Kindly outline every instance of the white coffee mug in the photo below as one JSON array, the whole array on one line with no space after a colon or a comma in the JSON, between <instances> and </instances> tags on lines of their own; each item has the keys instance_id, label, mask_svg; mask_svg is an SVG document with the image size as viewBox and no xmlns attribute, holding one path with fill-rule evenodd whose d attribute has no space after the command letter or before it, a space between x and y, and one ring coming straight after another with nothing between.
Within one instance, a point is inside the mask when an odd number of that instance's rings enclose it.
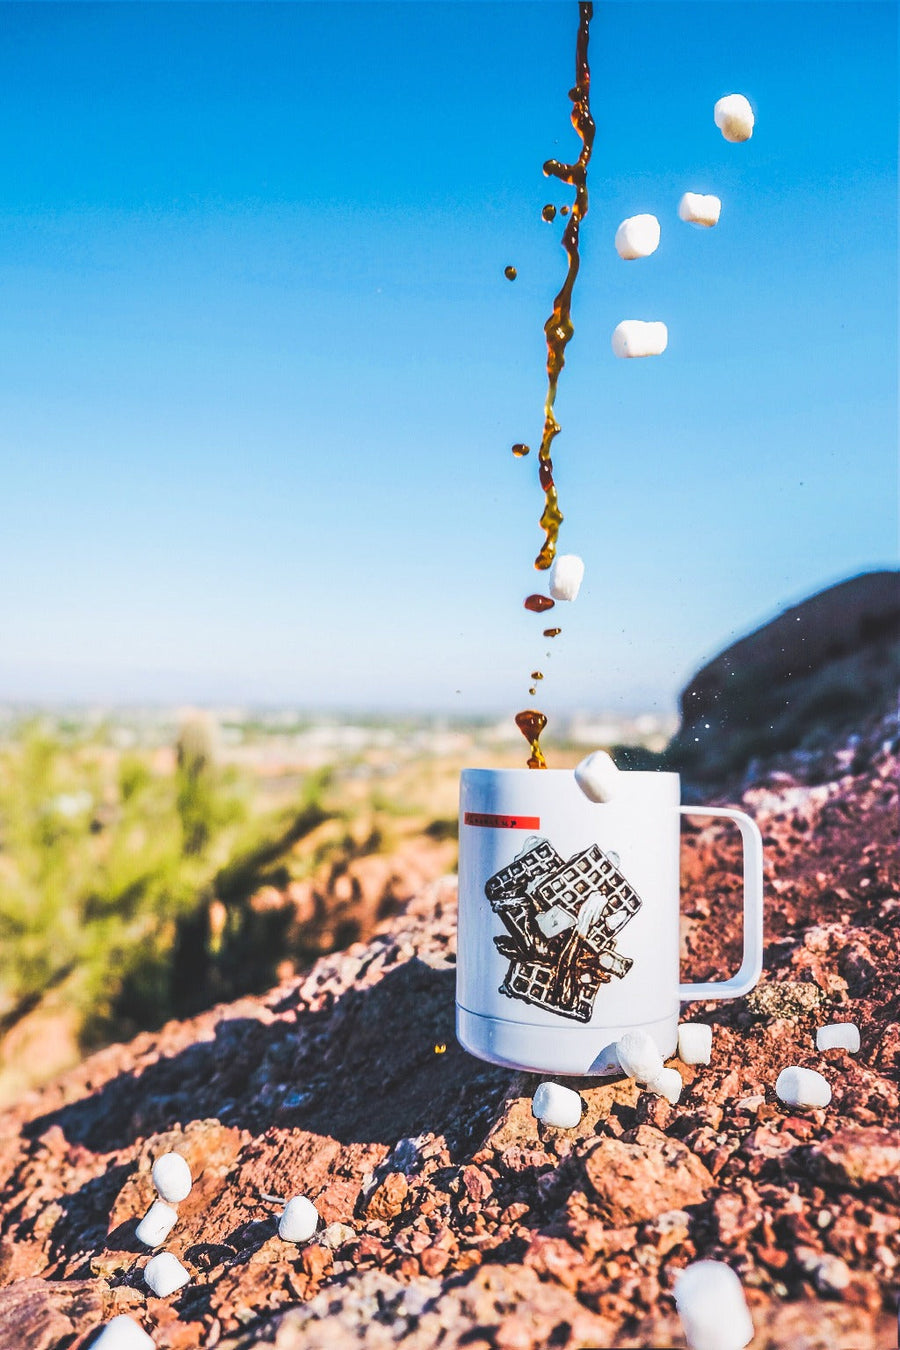
<instances>
[{"instance_id":1,"label":"white coffee mug","mask_svg":"<svg viewBox=\"0 0 900 1350\"><path fill-rule=\"evenodd\" d=\"M625 1032L640 1028L652 1034L665 1058L676 1051L680 1000L730 998L749 992L760 976L763 946L762 839L753 819L734 809L682 807L677 773L621 771L613 799L601 804L588 800L568 770L466 769L461 774L458 949L457 960L457 1037L465 1049L485 1060L525 1070L566 1075L602 1075L620 1072L614 1044ZM743 959L737 975L720 981L686 985L679 981L680 815L721 817L736 822L743 839Z\"/></svg>"}]
</instances>

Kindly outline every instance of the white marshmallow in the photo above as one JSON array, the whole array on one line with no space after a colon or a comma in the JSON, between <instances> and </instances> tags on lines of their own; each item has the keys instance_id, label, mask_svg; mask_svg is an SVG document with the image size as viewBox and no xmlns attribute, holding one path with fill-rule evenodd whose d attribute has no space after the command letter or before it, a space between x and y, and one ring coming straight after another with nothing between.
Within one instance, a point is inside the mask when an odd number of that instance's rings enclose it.
<instances>
[{"instance_id":1,"label":"white marshmallow","mask_svg":"<svg viewBox=\"0 0 900 1350\"><path fill-rule=\"evenodd\" d=\"M624 320L617 325L612 336L612 348L615 355L620 358L637 358L662 354L667 349L668 335L666 324L658 321Z\"/></svg>"},{"instance_id":2,"label":"white marshmallow","mask_svg":"<svg viewBox=\"0 0 900 1350\"><path fill-rule=\"evenodd\" d=\"M172 1252L161 1252L150 1259L143 1271L144 1281L154 1294L163 1298L167 1297L190 1282L190 1274Z\"/></svg>"},{"instance_id":3,"label":"white marshmallow","mask_svg":"<svg viewBox=\"0 0 900 1350\"><path fill-rule=\"evenodd\" d=\"M719 99L715 104L714 113L715 123L726 140L733 143L744 142L752 136L754 125L754 115L750 104L746 97L740 94L729 94Z\"/></svg>"},{"instance_id":4,"label":"white marshmallow","mask_svg":"<svg viewBox=\"0 0 900 1350\"><path fill-rule=\"evenodd\" d=\"M186 1199L192 1187L192 1179L189 1167L185 1159L179 1153L169 1152L157 1158L152 1167L152 1181L162 1200L175 1204Z\"/></svg>"},{"instance_id":5,"label":"white marshmallow","mask_svg":"<svg viewBox=\"0 0 900 1350\"><path fill-rule=\"evenodd\" d=\"M662 1055L653 1037L643 1030L634 1030L627 1033L616 1042L615 1048L619 1063L625 1073L640 1083L646 1084L657 1077L664 1067Z\"/></svg>"},{"instance_id":6,"label":"white marshmallow","mask_svg":"<svg viewBox=\"0 0 900 1350\"><path fill-rule=\"evenodd\" d=\"M614 798L619 788L619 771L610 755L606 751L600 750L588 755L574 768L575 779L582 792L592 801L598 803L606 803Z\"/></svg>"},{"instance_id":7,"label":"white marshmallow","mask_svg":"<svg viewBox=\"0 0 900 1350\"><path fill-rule=\"evenodd\" d=\"M540 1084L534 1094L532 1102L532 1112L534 1117L549 1125L565 1129L575 1128L579 1123L582 1115L583 1103L578 1093L557 1083L546 1081Z\"/></svg>"},{"instance_id":8,"label":"white marshmallow","mask_svg":"<svg viewBox=\"0 0 900 1350\"><path fill-rule=\"evenodd\" d=\"M754 1329L739 1277L729 1266L719 1261L701 1260L688 1266L677 1276L674 1286L675 1302L690 1350L742 1350L753 1339Z\"/></svg>"},{"instance_id":9,"label":"white marshmallow","mask_svg":"<svg viewBox=\"0 0 900 1350\"><path fill-rule=\"evenodd\" d=\"M707 195L685 192L679 202L678 211L679 216L683 221L705 227L711 227L717 224L721 210L721 201L716 195Z\"/></svg>"},{"instance_id":10,"label":"white marshmallow","mask_svg":"<svg viewBox=\"0 0 900 1350\"><path fill-rule=\"evenodd\" d=\"M646 1086L648 1090L663 1096L673 1105L678 1102L683 1086L683 1081L678 1070L673 1067L663 1067L652 1079L648 1080Z\"/></svg>"},{"instance_id":11,"label":"white marshmallow","mask_svg":"<svg viewBox=\"0 0 900 1350\"><path fill-rule=\"evenodd\" d=\"M278 1224L278 1236L285 1241L295 1243L306 1243L314 1234L318 1224L319 1216L312 1202L305 1195L289 1199Z\"/></svg>"},{"instance_id":12,"label":"white marshmallow","mask_svg":"<svg viewBox=\"0 0 900 1350\"><path fill-rule=\"evenodd\" d=\"M585 571L583 560L576 554L564 554L556 557L549 576L549 592L555 601L572 601L577 597Z\"/></svg>"},{"instance_id":13,"label":"white marshmallow","mask_svg":"<svg viewBox=\"0 0 900 1350\"><path fill-rule=\"evenodd\" d=\"M785 1105L803 1107L828 1107L833 1093L826 1079L816 1071L794 1066L789 1066L781 1071L776 1082L776 1094Z\"/></svg>"},{"instance_id":14,"label":"white marshmallow","mask_svg":"<svg viewBox=\"0 0 900 1350\"><path fill-rule=\"evenodd\" d=\"M860 1035L858 1027L852 1023L831 1023L818 1028L816 1036L816 1047L819 1051L836 1048L846 1049L849 1053L857 1053L860 1048Z\"/></svg>"},{"instance_id":15,"label":"white marshmallow","mask_svg":"<svg viewBox=\"0 0 900 1350\"><path fill-rule=\"evenodd\" d=\"M683 1063L692 1065L709 1063L711 1058L712 1036L712 1029L709 1025L701 1023L685 1023L678 1026L678 1054Z\"/></svg>"},{"instance_id":16,"label":"white marshmallow","mask_svg":"<svg viewBox=\"0 0 900 1350\"><path fill-rule=\"evenodd\" d=\"M128 1315L122 1314L115 1317L105 1325L99 1337L92 1344L92 1350L154 1350L155 1343L147 1333Z\"/></svg>"},{"instance_id":17,"label":"white marshmallow","mask_svg":"<svg viewBox=\"0 0 900 1350\"><path fill-rule=\"evenodd\" d=\"M145 1245L152 1248L161 1245L168 1236L178 1217L177 1211L163 1201L154 1201L147 1213L137 1226L135 1233L138 1240Z\"/></svg>"},{"instance_id":18,"label":"white marshmallow","mask_svg":"<svg viewBox=\"0 0 900 1350\"><path fill-rule=\"evenodd\" d=\"M661 230L657 217L651 214L640 214L626 219L619 225L615 237L615 247L620 257L626 260L632 260L649 256L659 247Z\"/></svg>"}]
</instances>

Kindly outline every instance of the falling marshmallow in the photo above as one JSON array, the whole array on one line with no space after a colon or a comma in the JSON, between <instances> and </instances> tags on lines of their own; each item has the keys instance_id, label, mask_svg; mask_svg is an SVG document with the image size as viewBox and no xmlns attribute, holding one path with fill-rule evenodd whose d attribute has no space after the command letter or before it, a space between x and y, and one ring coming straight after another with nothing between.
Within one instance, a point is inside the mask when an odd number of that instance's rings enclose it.
<instances>
[{"instance_id":1,"label":"falling marshmallow","mask_svg":"<svg viewBox=\"0 0 900 1350\"><path fill-rule=\"evenodd\" d=\"M170 1152L162 1155L154 1162L151 1175L153 1183L162 1200L176 1204L187 1197L192 1187L192 1179L189 1167L186 1161L180 1154Z\"/></svg>"},{"instance_id":2,"label":"falling marshmallow","mask_svg":"<svg viewBox=\"0 0 900 1350\"><path fill-rule=\"evenodd\" d=\"M714 106L714 121L726 140L733 143L745 142L752 136L754 125L754 115L750 104L746 97L740 94L729 94L719 99Z\"/></svg>"},{"instance_id":3,"label":"falling marshmallow","mask_svg":"<svg viewBox=\"0 0 900 1350\"><path fill-rule=\"evenodd\" d=\"M820 1051L837 1048L845 1049L850 1053L857 1053L860 1048L860 1035L858 1027L852 1023L831 1023L817 1029L816 1038L816 1048Z\"/></svg>"},{"instance_id":4,"label":"falling marshmallow","mask_svg":"<svg viewBox=\"0 0 900 1350\"><path fill-rule=\"evenodd\" d=\"M100 1335L92 1344L92 1350L154 1350L155 1343L147 1333L128 1315L122 1314L115 1317L105 1325Z\"/></svg>"},{"instance_id":5,"label":"falling marshmallow","mask_svg":"<svg viewBox=\"0 0 900 1350\"><path fill-rule=\"evenodd\" d=\"M178 1218L177 1211L163 1201L155 1201L137 1227L134 1234L140 1242L151 1248L159 1246L165 1241Z\"/></svg>"},{"instance_id":6,"label":"falling marshmallow","mask_svg":"<svg viewBox=\"0 0 900 1350\"><path fill-rule=\"evenodd\" d=\"M683 1063L691 1065L710 1063L712 1042L712 1029L709 1025L701 1023L685 1023L678 1026L678 1054Z\"/></svg>"},{"instance_id":7,"label":"falling marshmallow","mask_svg":"<svg viewBox=\"0 0 900 1350\"><path fill-rule=\"evenodd\" d=\"M578 595L585 571L583 560L576 554L557 555L550 574L549 583L550 595L557 601L573 601Z\"/></svg>"},{"instance_id":8,"label":"falling marshmallow","mask_svg":"<svg viewBox=\"0 0 900 1350\"><path fill-rule=\"evenodd\" d=\"M582 792L594 803L607 803L615 797L619 787L619 771L610 755L606 751L598 750L590 754L580 761L574 770L575 779Z\"/></svg>"},{"instance_id":9,"label":"falling marshmallow","mask_svg":"<svg viewBox=\"0 0 900 1350\"><path fill-rule=\"evenodd\" d=\"M164 1298L174 1293L190 1281L190 1274L172 1252L161 1252L150 1259L142 1272L146 1284L156 1296Z\"/></svg>"},{"instance_id":10,"label":"falling marshmallow","mask_svg":"<svg viewBox=\"0 0 900 1350\"><path fill-rule=\"evenodd\" d=\"M753 1339L754 1329L739 1276L723 1262L702 1260L688 1266L675 1278L674 1291L676 1305L690 1350L742 1350Z\"/></svg>"},{"instance_id":11,"label":"falling marshmallow","mask_svg":"<svg viewBox=\"0 0 900 1350\"><path fill-rule=\"evenodd\" d=\"M705 227L711 227L717 224L721 210L721 200L714 195L707 195L685 192L679 202L678 211L679 217L685 222Z\"/></svg>"},{"instance_id":12,"label":"falling marshmallow","mask_svg":"<svg viewBox=\"0 0 900 1350\"><path fill-rule=\"evenodd\" d=\"M664 1097L673 1105L677 1104L683 1087L683 1081L679 1072L675 1067L664 1067L646 1082L646 1086L648 1090Z\"/></svg>"},{"instance_id":13,"label":"falling marshmallow","mask_svg":"<svg viewBox=\"0 0 900 1350\"><path fill-rule=\"evenodd\" d=\"M620 257L626 260L632 260L649 256L655 252L660 242L660 225L657 217L651 214L640 214L626 219L619 225L615 237L615 247Z\"/></svg>"},{"instance_id":14,"label":"falling marshmallow","mask_svg":"<svg viewBox=\"0 0 900 1350\"><path fill-rule=\"evenodd\" d=\"M544 1123L558 1128L569 1129L575 1128L579 1124L582 1114L582 1099L576 1091L556 1083L547 1081L541 1083L535 1091L532 1101L532 1112L534 1117Z\"/></svg>"},{"instance_id":15,"label":"falling marshmallow","mask_svg":"<svg viewBox=\"0 0 900 1350\"><path fill-rule=\"evenodd\" d=\"M832 1094L830 1086L825 1078L816 1071L796 1066L789 1066L781 1071L776 1082L776 1093L783 1104L795 1107L827 1107L831 1100Z\"/></svg>"},{"instance_id":16,"label":"falling marshmallow","mask_svg":"<svg viewBox=\"0 0 900 1350\"><path fill-rule=\"evenodd\" d=\"M668 333L666 323L658 321L624 320L617 325L612 336L612 348L615 355L620 358L634 358L652 356L661 354L667 349Z\"/></svg>"},{"instance_id":17,"label":"falling marshmallow","mask_svg":"<svg viewBox=\"0 0 900 1350\"><path fill-rule=\"evenodd\" d=\"M646 1084L658 1076L664 1067L663 1058L653 1037L643 1030L634 1030L627 1033L616 1042L615 1048L619 1063L625 1074L641 1083Z\"/></svg>"},{"instance_id":18,"label":"falling marshmallow","mask_svg":"<svg viewBox=\"0 0 900 1350\"><path fill-rule=\"evenodd\" d=\"M304 1195L288 1200L278 1224L278 1235L282 1240L298 1244L308 1241L314 1234L318 1225L319 1215L312 1202Z\"/></svg>"}]
</instances>

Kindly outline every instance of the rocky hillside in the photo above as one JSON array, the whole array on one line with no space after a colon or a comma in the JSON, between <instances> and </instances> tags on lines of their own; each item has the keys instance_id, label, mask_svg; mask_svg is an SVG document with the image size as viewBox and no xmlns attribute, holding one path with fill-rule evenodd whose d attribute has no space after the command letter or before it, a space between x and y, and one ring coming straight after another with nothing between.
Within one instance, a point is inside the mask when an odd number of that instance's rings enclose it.
<instances>
[{"instance_id":1,"label":"rocky hillside","mask_svg":"<svg viewBox=\"0 0 900 1350\"><path fill-rule=\"evenodd\" d=\"M451 880L425 889L365 942L319 960L306 977L105 1051L0 1116L0 1350L89 1346L101 1322L127 1309L160 1346L345 1350L355 1346L509 1350L684 1346L670 1291L676 1271L699 1256L725 1259L741 1274L757 1329L754 1350L882 1350L893 1343L900 1244L900 993L900 887L896 873L898 726L893 714L859 723L851 737L759 765L741 794L766 837L767 937L764 983L749 998L691 1009L715 1027L712 1064L683 1070L686 1088L677 1107L627 1081L577 1081L586 1109L575 1131L539 1128L529 1109L537 1079L485 1065L459 1050L453 1035L455 893ZM688 834L684 853L686 974L701 978L735 959L736 844L710 829ZM150 1161L173 1146L188 1159L196 1182L167 1244L191 1272L191 1285L166 1300L147 1294L134 1226L152 1200ZM819 1068L834 1087L829 1108L793 1113L778 1104L772 1085L788 1062ZM305 1248L285 1244L275 1234L276 1207L262 1196L311 1195L323 1218L318 1236ZM814 1051L814 1028L831 1019L854 1020L862 1030L861 1052Z\"/></svg>"}]
</instances>

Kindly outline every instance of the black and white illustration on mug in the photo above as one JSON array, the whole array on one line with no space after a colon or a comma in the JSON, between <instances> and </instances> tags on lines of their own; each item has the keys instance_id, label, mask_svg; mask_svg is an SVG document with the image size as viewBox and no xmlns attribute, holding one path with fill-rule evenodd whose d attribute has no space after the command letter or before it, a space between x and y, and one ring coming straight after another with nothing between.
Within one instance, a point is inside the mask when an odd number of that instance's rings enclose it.
<instances>
[{"instance_id":1,"label":"black and white illustration on mug","mask_svg":"<svg viewBox=\"0 0 900 1350\"><path fill-rule=\"evenodd\" d=\"M546 838L531 835L514 861L491 876L485 886L485 895L507 931L493 939L498 951L511 962L499 992L583 1023L591 1020L595 997L601 986L626 975L634 963L615 949L620 931L641 908L641 900L618 868L618 855L604 853L595 843L565 861Z\"/></svg>"}]
</instances>

